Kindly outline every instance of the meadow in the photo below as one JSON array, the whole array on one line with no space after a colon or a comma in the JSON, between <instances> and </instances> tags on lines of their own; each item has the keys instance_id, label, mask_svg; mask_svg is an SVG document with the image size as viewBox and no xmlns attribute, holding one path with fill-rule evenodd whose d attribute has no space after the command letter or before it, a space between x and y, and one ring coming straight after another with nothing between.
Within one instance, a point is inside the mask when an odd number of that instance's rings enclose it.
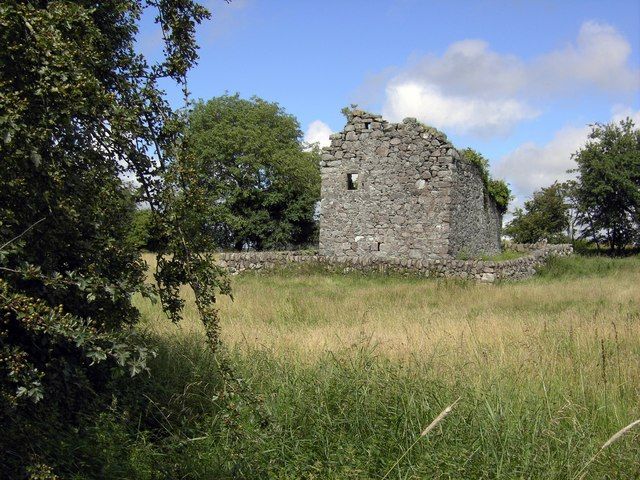
<instances>
[{"instance_id":1,"label":"meadow","mask_svg":"<svg viewBox=\"0 0 640 480\"><path fill-rule=\"evenodd\" d=\"M634 428L604 450L598 451L611 435L640 417L640 256L617 259L576 256L553 260L538 276L526 281L492 285L401 276L334 274L300 267L264 274L244 274L233 278L233 297L220 299L222 350L214 356L206 347L189 290L182 291L187 302L186 319L177 326L166 320L158 305L140 297L135 301L144 318L141 328L159 347L145 395L151 406L148 413L164 433L152 439L140 433L123 441L137 478L184 478L377 479L468 478L640 479L640 428ZM450 414L407 452L427 424L458 399Z\"/></svg>"}]
</instances>

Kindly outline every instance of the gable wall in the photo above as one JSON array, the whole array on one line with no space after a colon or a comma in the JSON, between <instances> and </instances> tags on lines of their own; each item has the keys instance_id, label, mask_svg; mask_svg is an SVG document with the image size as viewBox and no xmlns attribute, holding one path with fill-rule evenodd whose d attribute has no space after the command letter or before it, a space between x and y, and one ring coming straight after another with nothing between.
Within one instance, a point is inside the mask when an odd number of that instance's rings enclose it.
<instances>
[{"instance_id":1,"label":"gable wall","mask_svg":"<svg viewBox=\"0 0 640 480\"><path fill-rule=\"evenodd\" d=\"M447 255L449 250L449 204L451 199L455 150L441 133L423 126L410 118L399 124L391 124L376 116L362 113L352 117L343 132L332 136L332 144L323 153L321 166L322 184L320 216L320 235L319 254L341 258L366 257L399 258L439 258ZM347 190L347 177L348 173L358 173L358 190Z\"/></svg>"}]
</instances>

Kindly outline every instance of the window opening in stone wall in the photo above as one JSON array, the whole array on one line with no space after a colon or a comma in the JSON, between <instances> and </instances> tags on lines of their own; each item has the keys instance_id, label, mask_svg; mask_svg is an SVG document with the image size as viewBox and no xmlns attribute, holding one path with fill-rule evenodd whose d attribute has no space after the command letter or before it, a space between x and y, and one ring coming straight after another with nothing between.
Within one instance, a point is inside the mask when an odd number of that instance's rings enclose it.
<instances>
[{"instance_id":1,"label":"window opening in stone wall","mask_svg":"<svg viewBox=\"0 0 640 480\"><path fill-rule=\"evenodd\" d=\"M371 129L371 122L365 122L364 125L365 129Z\"/></svg>"},{"instance_id":2,"label":"window opening in stone wall","mask_svg":"<svg viewBox=\"0 0 640 480\"><path fill-rule=\"evenodd\" d=\"M347 175L347 186L348 190L356 190L359 188L358 177L359 175L356 173L350 173L348 174Z\"/></svg>"},{"instance_id":3,"label":"window opening in stone wall","mask_svg":"<svg viewBox=\"0 0 640 480\"><path fill-rule=\"evenodd\" d=\"M377 251L381 251L381 243L379 242L377 242Z\"/></svg>"}]
</instances>

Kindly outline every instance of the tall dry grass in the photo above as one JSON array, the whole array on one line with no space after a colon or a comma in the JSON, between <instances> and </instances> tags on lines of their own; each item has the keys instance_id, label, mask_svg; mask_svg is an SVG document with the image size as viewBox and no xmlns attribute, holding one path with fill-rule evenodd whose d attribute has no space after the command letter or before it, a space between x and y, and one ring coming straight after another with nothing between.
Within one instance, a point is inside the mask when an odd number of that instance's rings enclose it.
<instances>
[{"instance_id":1,"label":"tall dry grass","mask_svg":"<svg viewBox=\"0 0 640 480\"><path fill-rule=\"evenodd\" d=\"M627 268L608 276L588 275L558 280L543 277L524 282L493 285L394 277L352 275L348 276L290 272L284 275L247 275L234 278L234 302L222 297L220 304L223 340L229 348L240 353L258 349L267 351L272 355L310 364L328 352L346 351L365 344L378 354L399 361L428 358L442 379L459 376L461 372L474 372L473 378L479 384L507 372L542 386L545 378L562 378L562 383L574 382L586 386L610 379L621 388L637 388L640 377L640 362L627 360L640 357L640 268ZM203 334L190 293L185 289L184 294L188 301L185 320L179 327L167 321L156 305L142 301L138 302L149 327L162 335Z\"/></svg>"},{"instance_id":2,"label":"tall dry grass","mask_svg":"<svg viewBox=\"0 0 640 480\"><path fill-rule=\"evenodd\" d=\"M262 399L284 437L268 448L282 449L280 456L289 463L275 470L284 478L379 478L411 443L422 418L435 415L451 399L461 395L459 423L450 426L438 445L415 449L396 471L399 478L420 478L440 465L442 478L474 478L484 470L486 478L573 478L612 432L640 417L640 258L614 259L576 257L554 261L540 276L524 282L493 285L392 276L326 274L318 271L294 269L263 275L247 274L233 278L234 301L224 298L220 300L222 338L239 373ZM185 322L176 326L167 321L157 306L138 298L137 303L145 318L145 327L162 338L199 338L204 334L195 314L192 295L184 289L187 306ZM633 478L640 473L640 451L635 433L619 449L601 456L589 469L595 476L614 470L610 478Z\"/></svg>"}]
</instances>

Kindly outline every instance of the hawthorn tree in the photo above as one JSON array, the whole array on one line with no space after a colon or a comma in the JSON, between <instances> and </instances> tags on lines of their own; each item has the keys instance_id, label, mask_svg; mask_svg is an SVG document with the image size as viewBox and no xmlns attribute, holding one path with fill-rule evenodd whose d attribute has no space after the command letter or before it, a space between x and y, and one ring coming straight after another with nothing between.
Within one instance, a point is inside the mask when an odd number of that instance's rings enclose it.
<instances>
[{"instance_id":1,"label":"hawthorn tree","mask_svg":"<svg viewBox=\"0 0 640 480\"><path fill-rule=\"evenodd\" d=\"M212 209L209 226L219 245L228 248L279 249L311 244L317 231L314 214L320 191L319 154L317 149L305 149L299 124L295 117L286 113L277 103L271 103L256 97L245 99L236 94L217 97L205 102L197 102L190 116L189 129L189 141L200 172L204 176Z\"/></svg>"},{"instance_id":2,"label":"hawthorn tree","mask_svg":"<svg viewBox=\"0 0 640 480\"><path fill-rule=\"evenodd\" d=\"M136 339L132 328L140 316L130 301L134 293L158 294L170 319L179 321L183 304L178 287L188 283L196 293L196 302L212 345L217 339L216 292L228 292L228 284L221 270L213 264L211 239L201 227L209 207L184 136L186 118L167 104L157 82L168 78L184 86L186 73L196 60L195 27L210 15L206 9L192 0L143 0L13 1L0 3L0 259L0 418L6 438L14 436L8 461L23 462L16 437L38 438L30 421L47 409L72 416L90 393L103 389L114 369L124 369L133 375L145 370L150 351ZM132 217L130 193L121 180L126 176L134 176L139 184L139 199L151 208L151 221L164 240L158 253L157 288L145 283L146 266L134 244L126 239ZM153 9L165 43L165 58L153 65L134 50L138 21L146 8Z\"/></svg>"}]
</instances>

